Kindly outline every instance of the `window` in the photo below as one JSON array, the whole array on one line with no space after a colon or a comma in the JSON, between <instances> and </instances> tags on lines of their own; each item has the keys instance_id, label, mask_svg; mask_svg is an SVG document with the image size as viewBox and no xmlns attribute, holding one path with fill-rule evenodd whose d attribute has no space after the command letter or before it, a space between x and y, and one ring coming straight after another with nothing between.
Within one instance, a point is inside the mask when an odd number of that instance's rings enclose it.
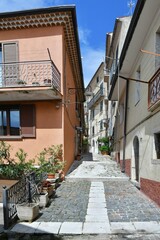
<instances>
[{"instance_id":1,"label":"window","mask_svg":"<svg viewBox=\"0 0 160 240\"><path fill-rule=\"evenodd\" d=\"M91 119L94 119L95 115L94 109L92 109L91 112Z\"/></svg>"},{"instance_id":2,"label":"window","mask_svg":"<svg viewBox=\"0 0 160 240\"><path fill-rule=\"evenodd\" d=\"M98 84L99 80L99 76L97 76L96 81Z\"/></svg>"},{"instance_id":3,"label":"window","mask_svg":"<svg viewBox=\"0 0 160 240\"><path fill-rule=\"evenodd\" d=\"M154 136L155 144L156 158L159 159L160 159L160 133L155 133Z\"/></svg>"},{"instance_id":4,"label":"window","mask_svg":"<svg viewBox=\"0 0 160 240\"><path fill-rule=\"evenodd\" d=\"M9 105L7 106L2 106L0 109L0 138L14 136L33 137L35 137L35 116L34 105L29 105L13 106Z\"/></svg>"},{"instance_id":5,"label":"window","mask_svg":"<svg viewBox=\"0 0 160 240\"><path fill-rule=\"evenodd\" d=\"M135 85L135 106L140 100L140 95L141 87L141 83L140 82L136 82ZM139 67L136 72L136 78L137 80L141 80L141 74L140 67Z\"/></svg>"},{"instance_id":6,"label":"window","mask_svg":"<svg viewBox=\"0 0 160 240\"><path fill-rule=\"evenodd\" d=\"M8 135L12 136L16 136L20 135L20 112L19 108L8 108L0 110L0 135L4 136L8 136Z\"/></svg>"},{"instance_id":7,"label":"window","mask_svg":"<svg viewBox=\"0 0 160 240\"><path fill-rule=\"evenodd\" d=\"M19 70L18 66L16 62L18 62L18 43L14 42L9 42L5 43L0 43L0 59L1 63L13 63L10 65L4 65L3 67L3 71L0 72L0 85L10 85L8 86L14 85L17 80L19 72Z\"/></svg>"},{"instance_id":8,"label":"window","mask_svg":"<svg viewBox=\"0 0 160 240\"><path fill-rule=\"evenodd\" d=\"M92 134L93 136L95 132L94 129L94 125L92 128Z\"/></svg>"},{"instance_id":9,"label":"window","mask_svg":"<svg viewBox=\"0 0 160 240\"><path fill-rule=\"evenodd\" d=\"M104 111L103 110L103 101L101 101L100 104L100 112Z\"/></svg>"},{"instance_id":10,"label":"window","mask_svg":"<svg viewBox=\"0 0 160 240\"><path fill-rule=\"evenodd\" d=\"M103 129L103 120L101 120L100 123L100 131L104 130Z\"/></svg>"}]
</instances>

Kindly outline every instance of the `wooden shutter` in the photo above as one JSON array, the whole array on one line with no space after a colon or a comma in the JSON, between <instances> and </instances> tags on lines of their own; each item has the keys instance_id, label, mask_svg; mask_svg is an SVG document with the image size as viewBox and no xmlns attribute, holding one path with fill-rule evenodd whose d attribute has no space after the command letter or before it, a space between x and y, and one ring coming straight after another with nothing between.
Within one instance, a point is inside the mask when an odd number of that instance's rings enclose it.
<instances>
[{"instance_id":1,"label":"wooden shutter","mask_svg":"<svg viewBox=\"0 0 160 240\"><path fill-rule=\"evenodd\" d=\"M8 64L4 65L4 69L3 73L4 79L4 85L10 86L15 85L15 84L17 81L19 73L19 67L17 63L14 63L18 61L18 44L16 43L4 43L2 44L3 58L3 63L10 63L12 64Z\"/></svg>"},{"instance_id":2,"label":"wooden shutter","mask_svg":"<svg viewBox=\"0 0 160 240\"><path fill-rule=\"evenodd\" d=\"M21 129L21 135L24 137L33 137L37 136L35 134L35 106L33 105L22 105L20 109L20 113Z\"/></svg>"}]
</instances>

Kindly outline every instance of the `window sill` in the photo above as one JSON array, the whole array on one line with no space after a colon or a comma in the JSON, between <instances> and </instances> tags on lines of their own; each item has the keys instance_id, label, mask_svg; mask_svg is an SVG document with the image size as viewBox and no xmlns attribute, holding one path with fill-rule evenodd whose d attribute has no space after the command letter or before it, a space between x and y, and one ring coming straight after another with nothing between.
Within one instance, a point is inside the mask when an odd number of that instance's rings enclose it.
<instances>
[{"instance_id":1,"label":"window sill","mask_svg":"<svg viewBox=\"0 0 160 240\"><path fill-rule=\"evenodd\" d=\"M0 140L21 140L22 138L22 136L0 136Z\"/></svg>"}]
</instances>

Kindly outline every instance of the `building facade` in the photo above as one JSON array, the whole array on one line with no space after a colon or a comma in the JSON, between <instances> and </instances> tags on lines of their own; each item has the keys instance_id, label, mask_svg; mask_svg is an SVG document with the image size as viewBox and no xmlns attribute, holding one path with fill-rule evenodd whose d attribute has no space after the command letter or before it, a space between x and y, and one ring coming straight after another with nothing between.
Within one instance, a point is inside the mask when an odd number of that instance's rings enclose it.
<instances>
[{"instance_id":1,"label":"building facade","mask_svg":"<svg viewBox=\"0 0 160 240\"><path fill-rule=\"evenodd\" d=\"M106 75L108 75L108 88L109 86L108 92L109 94L112 84L112 83L116 73L116 70L118 67L120 55L122 50L126 35L130 24L131 19L131 15L127 17L123 17L119 18L116 19L114 28L113 33L108 33L106 36L106 46L105 61ZM113 149L115 149L114 143L115 145L115 143L114 139L117 132L116 119L119 114L120 111L123 111L123 104L120 105L120 110L118 107L120 99L119 98L119 89L119 85L116 93L116 97L113 99L112 97L112 101L108 101L108 126L107 133L110 139L110 145L111 143ZM118 156L117 154L117 161L119 161Z\"/></svg>"},{"instance_id":2,"label":"building facade","mask_svg":"<svg viewBox=\"0 0 160 240\"><path fill-rule=\"evenodd\" d=\"M66 161L66 171L67 171L79 150L81 139L79 128L84 126L83 113L83 104L76 104L84 101L83 87L83 77L78 35L77 30L76 10L74 6L60 6L49 8L35 9L23 11L4 13L0 13L0 97L0 139L10 144L12 148L12 156L20 147L27 153L29 158L33 158L43 149L52 145L63 145L64 160ZM78 88L82 91L71 91Z\"/></svg>"},{"instance_id":3,"label":"building facade","mask_svg":"<svg viewBox=\"0 0 160 240\"><path fill-rule=\"evenodd\" d=\"M121 161L125 171L140 189L160 206L160 173L160 154L159 156L160 148L160 96L159 88L160 84L160 47L160 2L156 0L152 4L150 0L138 0L125 41L121 54L119 64L119 84L118 81L118 76L115 77L112 84L109 96L110 99L114 99L116 95L116 90L120 83L120 96L119 107L122 102L124 107L123 114L123 118L121 118L121 114L117 118L116 123L118 127L116 138L116 146L115 153L118 150ZM123 131L121 132L122 127L123 127Z\"/></svg>"},{"instance_id":4,"label":"building facade","mask_svg":"<svg viewBox=\"0 0 160 240\"><path fill-rule=\"evenodd\" d=\"M107 100L108 102L107 95L107 84L105 80L104 73L104 62L102 62L97 70L94 75L90 82L86 88L86 97L85 108L86 106L85 115L86 125L88 134L89 146L89 151L93 153L99 153L99 144L98 139L101 138L106 137L106 133L107 115ZM90 95L92 96L88 96L88 92L93 94Z\"/></svg>"}]
</instances>

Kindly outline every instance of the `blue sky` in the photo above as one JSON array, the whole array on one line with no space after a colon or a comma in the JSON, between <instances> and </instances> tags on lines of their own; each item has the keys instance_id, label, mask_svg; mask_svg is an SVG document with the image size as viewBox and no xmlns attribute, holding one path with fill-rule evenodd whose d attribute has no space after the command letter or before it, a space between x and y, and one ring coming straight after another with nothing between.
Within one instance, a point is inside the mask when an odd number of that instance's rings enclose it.
<instances>
[{"instance_id":1,"label":"blue sky","mask_svg":"<svg viewBox=\"0 0 160 240\"><path fill-rule=\"evenodd\" d=\"M84 80L86 86L96 71L101 62L104 60L105 45L106 33L113 31L115 20L118 17L126 16L130 15L130 10L128 6L129 0L26 0L0 0L0 10L1 12L18 10L36 8L46 7L58 5L62 5L75 4L76 6L77 18L81 52L83 68ZM136 0L131 0L135 3L136 3Z\"/></svg>"}]
</instances>

